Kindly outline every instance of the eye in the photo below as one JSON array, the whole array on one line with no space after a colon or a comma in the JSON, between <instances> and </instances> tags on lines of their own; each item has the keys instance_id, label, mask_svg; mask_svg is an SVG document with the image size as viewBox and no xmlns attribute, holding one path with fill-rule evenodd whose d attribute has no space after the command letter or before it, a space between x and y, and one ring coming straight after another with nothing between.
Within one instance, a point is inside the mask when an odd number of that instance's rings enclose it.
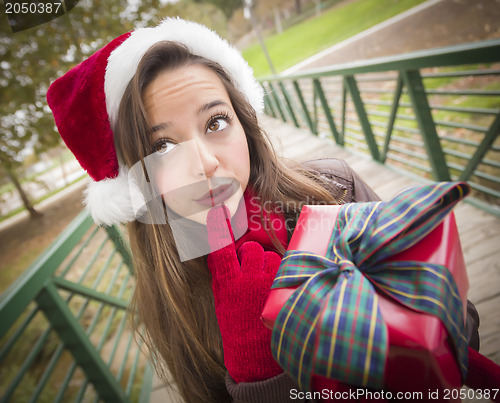
<instances>
[{"instance_id":1,"label":"eye","mask_svg":"<svg viewBox=\"0 0 500 403\"><path fill-rule=\"evenodd\" d=\"M228 126L228 118L223 116L217 116L219 117L215 117L210 120L207 126L207 132L215 132L220 131L224 129Z\"/></svg>"},{"instance_id":2,"label":"eye","mask_svg":"<svg viewBox=\"0 0 500 403\"><path fill-rule=\"evenodd\" d=\"M153 144L152 148L152 152L161 155L165 155L177 146L177 144L167 139L159 139Z\"/></svg>"}]
</instances>

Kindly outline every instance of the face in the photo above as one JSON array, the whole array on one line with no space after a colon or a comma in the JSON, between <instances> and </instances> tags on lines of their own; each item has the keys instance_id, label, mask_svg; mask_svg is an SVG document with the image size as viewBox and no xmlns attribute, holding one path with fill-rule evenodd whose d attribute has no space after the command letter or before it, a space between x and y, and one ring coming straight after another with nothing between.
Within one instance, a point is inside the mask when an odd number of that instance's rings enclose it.
<instances>
[{"instance_id":1,"label":"face","mask_svg":"<svg viewBox=\"0 0 500 403\"><path fill-rule=\"evenodd\" d=\"M181 216L205 224L208 211L212 206L224 203L234 215L248 182L250 170L249 152L244 130L237 117L225 88L216 73L206 66L195 64L163 72L145 88L143 98L147 113L153 128L148 140L151 145L152 153L146 160L147 169L151 180L169 208Z\"/></svg>"}]
</instances>

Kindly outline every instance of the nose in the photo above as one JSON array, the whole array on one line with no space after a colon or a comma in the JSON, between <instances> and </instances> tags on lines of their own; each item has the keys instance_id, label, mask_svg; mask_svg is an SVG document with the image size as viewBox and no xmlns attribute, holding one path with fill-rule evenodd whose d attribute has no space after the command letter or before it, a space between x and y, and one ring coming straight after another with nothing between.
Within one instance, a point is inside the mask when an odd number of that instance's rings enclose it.
<instances>
[{"instance_id":1,"label":"nose","mask_svg":"<svg viewBox=\"0 0 500 403\"><path fill-rule=\"evenodd\" d=\"M214 176L217 169L219 165L219 160L216 155L215 151L212 147L201 140L197 141L197 146L201 163L201 167L198 167L198 172L194 173L197 175L202 175L207 178ZM203 172L199 172L200 168L202 168Z\"/></svg>"}]
</instances>

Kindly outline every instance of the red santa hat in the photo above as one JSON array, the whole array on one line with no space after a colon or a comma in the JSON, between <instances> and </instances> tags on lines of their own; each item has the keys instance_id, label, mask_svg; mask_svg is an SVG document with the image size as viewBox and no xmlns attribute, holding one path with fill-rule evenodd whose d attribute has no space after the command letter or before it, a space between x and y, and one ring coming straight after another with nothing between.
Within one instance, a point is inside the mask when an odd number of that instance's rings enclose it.
<instances>
[{"instance_id":1,"label":"red santa hat","mask_svg":"<svg viewBox=\"0 0 500 403\"><path fill-rule=\"evenodd\" d=\"M118 159L115 147L112 128L116 122L119 106L126 87L135 74L140 60L150 47L160 41L173 41L184 45L195 55L217 62L231 78L235 86L244 96L257 113L263 112L263 89L255 80L252 70L239 52L226 41L204 26L177 18L167 18L155 27L140 28L118 37L51 84L47 94L48 104L52 110L59 133L76 158L92 179L85 192L85 203L96 223L106 225L129 222L136 219L135 206L144 206L144 198L137 184L128 176L128 169L123 162Z\"/></svg>"}]
</instances>

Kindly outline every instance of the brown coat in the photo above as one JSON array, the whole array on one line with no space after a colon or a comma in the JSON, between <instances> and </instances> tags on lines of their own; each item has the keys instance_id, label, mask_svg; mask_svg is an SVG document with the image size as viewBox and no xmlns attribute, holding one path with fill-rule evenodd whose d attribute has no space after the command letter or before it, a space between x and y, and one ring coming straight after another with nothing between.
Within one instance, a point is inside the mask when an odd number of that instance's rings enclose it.
<instances>
[{"instance_id":1,"label":"brown coat","mask_svg":"<svg viewBox=\"0 0 500 403\"><path fill-rule=\"evenodd\" d=\"M346 203L359 202L378 201L380 199L372 189L348 166L346 162L342 160L328 158L330 159L319 159L310 161L303 163L303 166L320 177L326 180L326 184L330 193L341 204Z\"/></svg>"}]
</instances>

